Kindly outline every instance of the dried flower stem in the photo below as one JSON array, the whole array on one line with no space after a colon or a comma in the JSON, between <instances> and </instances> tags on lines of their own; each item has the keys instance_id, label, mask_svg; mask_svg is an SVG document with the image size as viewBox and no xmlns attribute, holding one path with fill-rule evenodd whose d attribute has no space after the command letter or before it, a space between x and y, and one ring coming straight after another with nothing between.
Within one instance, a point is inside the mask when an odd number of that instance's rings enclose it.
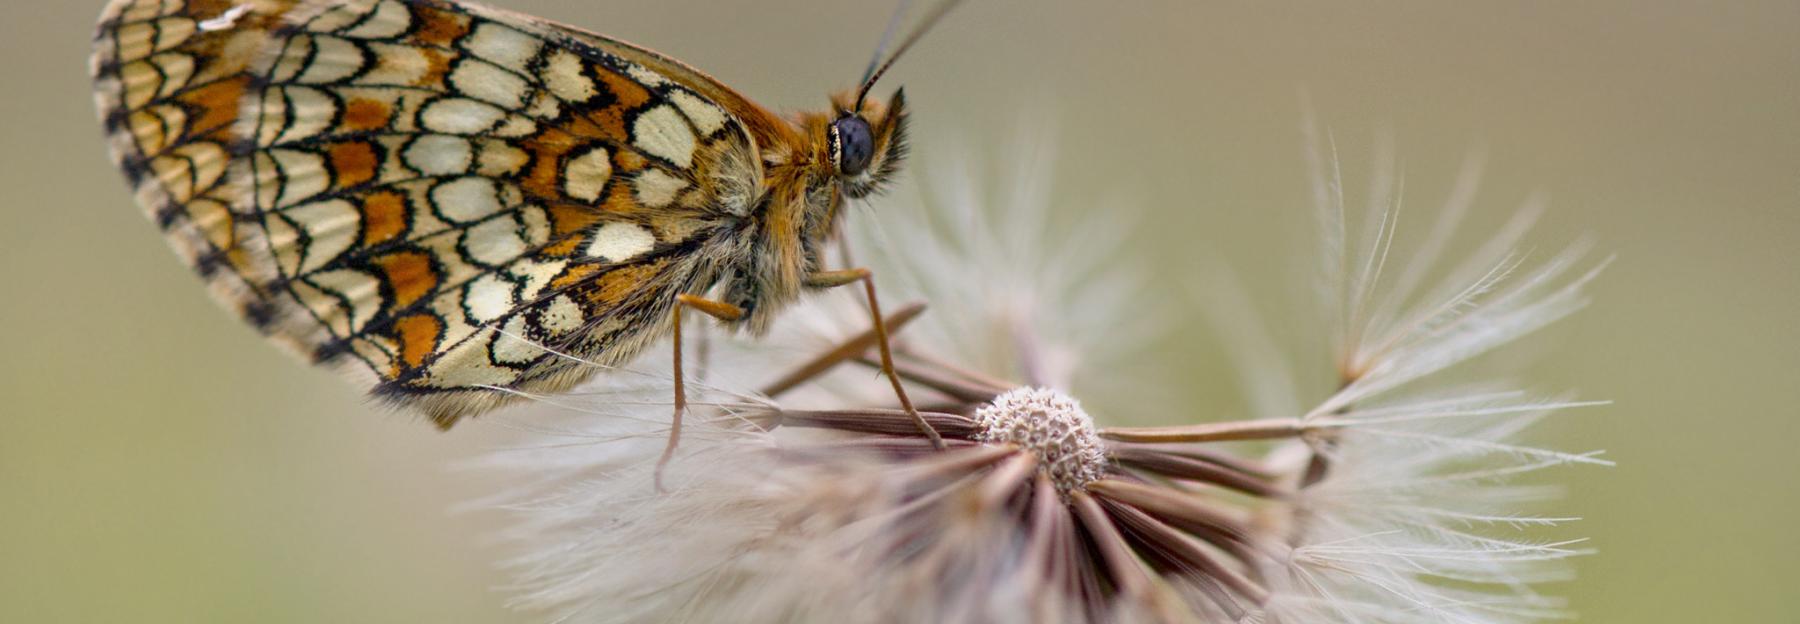
<instances>
[{"instance_id":1,"label":"dried flower stem","mask_svg":"<svg viewBox=\"0 0 1800 624\"><path fill-rule=\"evenodd\" d=\"M862 408L843 410L798 410L772 409L764 410L750 416L752 420L766 424L765 429L772 429L779 426L834 429L863 433L894 435L903 435L917 429L916 422L901 409ZM974 424L968 417L957 414L921 411L920 415L946 438L967 439L973 434Z\"/></svg>"},{"instance_id":2,"label":"dried flower stem","mask_svg":"<svg viewBox=\"0 0 1800 624\"><path fill-rule=\"evenodd\" d=\"M1127 467L1136 468L1173 478L1203 482L1266 498L1277 499L1284 498L1288 493L1266 477L1241 470L1232 465L1183 456L1141 447L1114 447L1109 455Z\"/></svg>"},{"instance_id":3,"label":"dried flower stem","mask_svg":"<svg viewBox=\"0 0 1800 624\"><path fill-rule=\"evenodd\" d=\"M1011 388L992 385L984 381L966 377L953 370L938 368L928 363L906 359L896 360L896 370L902 378L943 393L958 400L973 403L983 402ZM869 355L862 355L857 358L858 362L871 367L879 367L879 360Z\"/></svg>"},{"instance_id":4,"label":"dried flower stem","mask_svg":"<svg viewBox=\"0 0 1800 624\"><path fill-rule=\"evenodd\" d=\"M1300 436L1309 429L1309 425L1299 419L1287 418L1231 422L1169 427L1112 428L1101 429L1101 436L1117 441L1147 443L1192 443L1282 439Z\"/></svg>"},{"instance_id":5,"label":"dried flower stem","mask_svg":"<svg viewBox=\"0 0 1800 624\"><path fill-rule=\"evenodd\" d=\"M1242 574L1237 567L1224 563L1208 552L1201 542L1139 510L1126 505L1112 504L1109 511L1126 526L1146 541L1154 543L1156 551L1171 559L1189 573L1197 573L1208 579L1215 579L1247 599L1250 607L1260 605L1268 599L1268 590ZM1234 601L1221 601L1219 605L1241 616L1247 606Z\"/></svg>"},{"instance_id":6,"label":"dried flower stem","mask_svg":"<svg viewBox=\"0 0 1800 624\"><path fill-rule=\"evenodd\" d=\"M850 338L763 387L761 393L766 396L777 397L810 380L817 378L844 361L864 354L877 343L880 334L872 327ZM899 307L887 316L885 325L890 332L896 334L926 310L927 305L922 302L910 302ZM879 366L878 360L874 365Z\"/></svg>"}]
</instances>

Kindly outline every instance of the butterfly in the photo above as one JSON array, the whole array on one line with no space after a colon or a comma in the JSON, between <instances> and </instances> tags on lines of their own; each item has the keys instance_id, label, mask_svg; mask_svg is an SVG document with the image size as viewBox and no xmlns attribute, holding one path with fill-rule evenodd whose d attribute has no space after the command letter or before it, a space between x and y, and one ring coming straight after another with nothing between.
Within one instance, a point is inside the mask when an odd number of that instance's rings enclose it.
<instances>
[{"instance_id":1,"label":"butterfly","mask_svg":"<svg viewBox=\"0 0 1800 624\"><path fill-rule=\"evenodd\" d=\"M863 282L873 305L874 290L866 269L826 269L823 251L843 217L845 201L875 195L897 174L907 153L907 110L901 90L885 101L867 97L873 83L953 2L944 3L883 64L872 63L858 88L831 96L831 109L783 118L705 74L643 47L525 15L452 0L111 0L100 20L91 66L98 106L114 157L150 217L219 301L269 338L312 361L344 370L384 402L418 410L444 428L529 394L565 391L603 368L628 362L658 339L675 334L677 417L681 412L680 311L693 308L757 335L767 330L776 313L808 290ZM894 376L883 333L882 360L908 412L915 414Z\"/></svg>"}]
</instances>

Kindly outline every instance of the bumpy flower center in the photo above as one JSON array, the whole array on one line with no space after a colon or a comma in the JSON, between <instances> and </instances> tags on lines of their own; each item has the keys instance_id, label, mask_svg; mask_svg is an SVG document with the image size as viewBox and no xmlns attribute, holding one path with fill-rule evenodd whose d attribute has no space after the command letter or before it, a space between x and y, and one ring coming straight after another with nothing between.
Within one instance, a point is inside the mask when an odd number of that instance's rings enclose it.
<instances>
[{"instance_id":1,"label":"bumpy flower center","mask_svg":"<svg viewBox=\"0 0 1800 624\"><path fill-rule=\"evenodd\" d=\"M1002 394L977 410L975 417L977 426L976 441L988 443L1010 443L1035 456L1063 497L1103 477L1106 466L1103 444L1092 419L1074 398L1055 390L1031 387L1020 387Z\"/></svg>"}]
</instances>

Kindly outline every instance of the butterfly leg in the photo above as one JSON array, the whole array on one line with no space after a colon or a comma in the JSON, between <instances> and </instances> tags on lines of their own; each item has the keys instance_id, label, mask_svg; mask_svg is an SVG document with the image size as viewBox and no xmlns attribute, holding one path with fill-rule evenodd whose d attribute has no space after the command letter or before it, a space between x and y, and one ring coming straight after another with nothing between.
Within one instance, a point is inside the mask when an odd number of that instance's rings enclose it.
<instances>
[{"instance_id":1,"label":"butterfly leg","mask_svg":"<svg viewBox=\"0 0 1800 624\"><path fill-rule=\"evenodd\" d=\"M859 359L879 338L872 328L846 340L760 389L760 393L773 399L809 381L817 378L843 362ZM903 306L886 316L885 329L889 332L897 333L926 310L924 302L914 302Z\"/></svg>"},{"instance_id":2,"label":"butterfly leg","mask_svg":"<svg viewBox=\"0 0 1800 624\"><path fill-rule=\"evenodd\" d=\"M904 411L914 420L920 431L928 437L935 449L942 450L946 447L941 435L914 407L907 394L893 363L889 335L877 297L871 271L866 268L848 269L816 272L806 277L806 286L817 288L829 288L847 285L859 281L863 283L877 341L882 371L887 376Z\"/></svg>"},{"instance_id":3,"label":"butterfly leg","mask_svg":"<svg viewBox=\"0 0 1800 624\"><path fill-rule=\"evenodd\" d=\"M654 475L655 486L658 492L666 491L662 481L663 469L672 458L679 442L683 417L687 407L683 366L682 314L686 308L692 308L720 320L729 321L740 319L746 313L743 309L730 304L687 294L677 295L677 301L673 311L673 365L674 409L670 434L665 448L656 465Z\"/></svg>"}]
</instances>

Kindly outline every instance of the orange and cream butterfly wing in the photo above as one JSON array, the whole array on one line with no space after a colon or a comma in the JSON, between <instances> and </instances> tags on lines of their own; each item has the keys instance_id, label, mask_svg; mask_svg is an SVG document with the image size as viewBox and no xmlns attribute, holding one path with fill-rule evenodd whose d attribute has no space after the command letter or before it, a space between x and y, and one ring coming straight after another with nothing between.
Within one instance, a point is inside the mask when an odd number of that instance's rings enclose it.
<instances>
[{"instance_id":1,"label":"orange and cream butterfly wing","mask_svg":"<svg viewBox=\"0 0 1800 624\"><path fill-rule=\"evenodd\" d=\"M543 349L544 344L601 365L621 364L662 333L677 293L701 291L724 271L718 249L751 210L762 180L756 136L781 131L780 121L698 72L640 48L530 18L470 4L421 0L303 1L114 0L102 20L93 64L99 103L119 165L137 188L139 201L221 301L269 335L308 357L350 370L385 399L421 409L442 424L492 408L517 392L564 390L596 370Z\"/></svg>"},{"instance_id":2,"label":"orange and cream butterfly wing","mask_svg":"<svg viewBox=\"0 0 1800 624\"><path fill-rule=\"evenodd\" d=\"M262 37L279 12L291 8L293 2L268 2L266 13L233 12L232 2L166 2L148 0L111 2L102 14L91 61L98 111L108 134L112 156L136 191L137 199L179 255L207 281L217 299L259 327L273 320L269 294L257 289L274 277L266 269L267 250L246 247L256 225L235 205L241 193L228 182L240 106L251 82L248 66Z\"/></svg>"}]
</instances>

